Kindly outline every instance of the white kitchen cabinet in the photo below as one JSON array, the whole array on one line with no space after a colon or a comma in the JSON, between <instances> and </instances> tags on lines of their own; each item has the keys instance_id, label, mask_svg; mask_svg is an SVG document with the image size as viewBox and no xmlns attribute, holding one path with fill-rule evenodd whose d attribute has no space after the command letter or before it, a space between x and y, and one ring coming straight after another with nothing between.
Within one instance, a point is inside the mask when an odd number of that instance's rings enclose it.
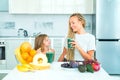
<instances>
[{"instance_id":1,"label":"white kitchen cabinet","mask_svg":"<svg viewBox=\"0 0 120 80\"><path fill-rule=\"evenodd\" d=\"M94 12L94 6L93 8L94 4L94 0L63 0L64 4L63 2L63 13L69 13L67 14L77 12L84 14L93 14Z\"/></svg>"},{"instance_id":2,"label":"white kitchen cabinet","mask_svg":"<svg viewBox=\"0 0 120 80\"><path fill-rule=\"evenodd\" d=\"M62 52L64 43L64 37L59 37L61 38L57 37L50 37L51 41L51 46L55 51L55 57L54 61L58 61L59 58Z\"/></svg>"},{"instance_id":3,"label":"white kitchen cabinet","mask_svg":"<svg viewBox=\"0 0 120 80\"><path fill-rule=\"evenodd\" d=\"M6 68L6 64L0 64L0 70L5 70Z\"/></svg>"},{"instance_id":4,"label":"white kitchen cabinet","mask_svg":"<svg viewBox=\"0 0 120 80\"><path fill-rule=\"evenodd\" d=\"M9 13L12 14L70 14L75 12L79 12L83 14L93 14L94 12L94 1L96 0L9 0Z\"/></svg>"}]
</instances>

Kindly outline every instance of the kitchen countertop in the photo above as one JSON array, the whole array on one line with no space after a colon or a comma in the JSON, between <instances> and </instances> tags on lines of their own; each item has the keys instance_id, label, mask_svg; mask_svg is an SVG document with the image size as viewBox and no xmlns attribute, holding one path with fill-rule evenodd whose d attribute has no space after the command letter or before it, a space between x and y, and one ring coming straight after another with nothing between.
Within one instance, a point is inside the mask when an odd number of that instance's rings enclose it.
<instances>
[{"instance_id":1,"label":"kitchen countertop","mask_svg":"<svg viewBox=\"0 0 120 80\"><path fill-rule=\"evenodd\" d=\"M35 36L28 36L26 37L22 36L24 37L18 36L0 36L0 39L35 39ZM51 38L64 38L64 36L48 36Z\"/></svg>"},{"instance_id":2,"label":"kitchen countertop","mask_svg":"<svg viewBox=\"0 0 120 80\"><path fill-rule=\"evenodd\" d=\"M8 73L12 70L0 70L0 74L4 73Z\"/></svg>"},{"instance_id":3,"label":"kitchen countertop","mask_svg":"<svg viewBox=\"0 0 120 80\"><path fill-rule=\"evenodd\" d=\"M83 73L79 72L77 68L70 69L66 68L63 68L59 65L61 65L61 62L54 62L51 64L51 68L46 70L38 70L30 72L21 72L16 69L18 68L14 68L11 72L9 72L7 76L6 76L1 80L112 80L111 78L106 71L102 68L97 72L92 73L88 72Z\"/></svg>"}]
</instances>

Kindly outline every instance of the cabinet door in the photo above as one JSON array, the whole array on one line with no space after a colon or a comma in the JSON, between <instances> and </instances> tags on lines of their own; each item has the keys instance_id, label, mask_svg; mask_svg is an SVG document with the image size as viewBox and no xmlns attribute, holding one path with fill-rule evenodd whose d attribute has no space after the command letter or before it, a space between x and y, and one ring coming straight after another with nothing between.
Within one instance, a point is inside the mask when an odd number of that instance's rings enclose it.
<instances>
[{"instance_id":1,"label":"cabinet door","mask_svg":"<svg viewBox=\"0 0 120 80\"><path fill-rule=\"evenodd\" d=\"M93 0L64 0L63 3L63 13L69 13L67 14L72 13L78 12L84 14L93 14L94 13L93 10Z\"/></svg>"},{"instance_id":2,"label":"cabinet door","mask_svg":"<svg viewBox=\"0 0 120 80\"><path fill-rule=\"evenodd\" d=\"M91 14L95 13L93 11L93 1L95 0L16 0L18 1L14 0L9 0L9 13L14 14L70 14L75 12L79 12L83 14Z\"/></svg>"},{"instance_id":3,"label":"cabinet door","mask_svg":"<svg viewBox=\"0 0 120 80\"><path fill-rule=\"evenodd\" d=\"M85 14L93 14L94 12L93 7L94 9L93 4L93 0L75 0L75 4L74 9L75 12L79 12Z\"/></svg>"},{"instance_id":4,"label":"cabinet door","mask_svg":"<svg viewBox=\"0 0 120 80\"><path fill-rule=\"evenodd\" d=\"M0 70L6 70L6 64L0 64Z\"/></svg>"},{"instance_id":5,"label":"cabinet door","mask_svg":"<svg viewBox=\"0 0 120 80\"><path fill-rule=\"evenodd\" d=\"M9 13L27 13L28 12L28 8L29 8L27 3L30 1L27 0L9 0Z\"/></svg>"},{"instance_id":6,"label":"cabinet door","mask_svg":"<svg viewBox=\"0 0 120 80\"><path fill-rule=\"evenodd\" d=\"M64 38L64 37L59 38L54 37L50 38L51 40L51 46L55 51L55 57L54 61L56 61L57 62L63 50Z\"/></svg>"},{"instance_id":7,"label":"cabinet door","mask_svg":"<svg viewBox=\"0 0 120 80\"><path fill-rule=\"evenodd\" d=\"M10 39L6 40L6 59L7 65L7 69L12 69L19 63L16 58L14 54L15 54L15 49L20 46L21 43L25 41L29 41L27 39L23 40L25 39Z\"/></svg>"}]
</instances>

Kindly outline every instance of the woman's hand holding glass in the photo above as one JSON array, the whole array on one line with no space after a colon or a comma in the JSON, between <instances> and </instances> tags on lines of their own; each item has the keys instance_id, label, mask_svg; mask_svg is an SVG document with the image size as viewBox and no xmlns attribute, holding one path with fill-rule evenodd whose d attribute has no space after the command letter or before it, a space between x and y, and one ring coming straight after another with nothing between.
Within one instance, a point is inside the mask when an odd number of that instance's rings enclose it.
<instances>
[{"instance_id":1,"label":"woman's hand holding glass","mask_svg":"<svg viewBox=\"0 0 120 80\"><path fill-rule=\"evenodd\" d=\"M80 46L79 46L78 42L74 40L75 41L69 42L71 43L73 48L75 48L79 49Z\"/></svg>"}]
</instances>

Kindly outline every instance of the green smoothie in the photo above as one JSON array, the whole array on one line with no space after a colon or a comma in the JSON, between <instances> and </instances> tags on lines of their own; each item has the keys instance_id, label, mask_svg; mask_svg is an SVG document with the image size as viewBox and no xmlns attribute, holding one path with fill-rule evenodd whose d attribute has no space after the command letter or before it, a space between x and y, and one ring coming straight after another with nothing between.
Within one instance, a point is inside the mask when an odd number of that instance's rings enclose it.
<instances>
[{"instance_id":1,"label":"green smoothie","mask_svg":"<svg viewBox=\"0 0 120 80\"><path fill-rule=\"evenodd\" d=\"M73 42L74 40L70 38L67 39L68 47L69 48L73 48L72 44L69 42Z\"/></svg>"},{"instance_id":2,"label":"green smoothie","mask_svg":"<svg viewBox=\"0 0 120 80\"><path fill-rule=\"evenodd\" d=\"M52 63L54 60L54 53L52 52L47 52L46 54L48 61L48 63Z\"/></svg>"}]
</instances>

